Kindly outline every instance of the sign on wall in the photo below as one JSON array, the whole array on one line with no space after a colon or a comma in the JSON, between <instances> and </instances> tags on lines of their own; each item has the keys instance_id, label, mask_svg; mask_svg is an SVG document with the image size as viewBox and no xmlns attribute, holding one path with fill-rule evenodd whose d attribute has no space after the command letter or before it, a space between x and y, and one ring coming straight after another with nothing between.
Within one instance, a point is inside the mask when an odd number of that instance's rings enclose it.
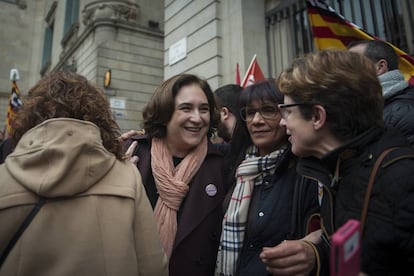
<instances>
[{"instance_id":1,"label":"sign on wall","mask_svg":"<svg viewBox=\"0 0 414 276\"><path fill-rule=\"evenodd\" d=\"M115 97L111 98L110 99L110 107L112 108L121 109L125 109L126 103L125 99L117 98L113 98Z\"/></svg>"},{"instance_id":2,"label":"sign on wall","mask_svg":"<svg viewBox=\"0 0 414 276\"><path fill-rule=\"evenodd\" d=\"M186 37L184 37L184 38L173 44L169 47L169 64L170 66L186 57Z\"/></svg>"}]
</instances>

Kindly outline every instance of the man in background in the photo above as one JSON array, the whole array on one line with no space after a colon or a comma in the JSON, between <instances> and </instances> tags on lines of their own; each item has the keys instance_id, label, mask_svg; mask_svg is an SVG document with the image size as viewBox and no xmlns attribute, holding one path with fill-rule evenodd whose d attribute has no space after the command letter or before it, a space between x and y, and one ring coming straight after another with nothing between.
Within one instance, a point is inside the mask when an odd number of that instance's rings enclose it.
<instances>
[{"instance_id":1,"label":"man in background","mask_svg":"<svg viewBox=\"0 0 414 276\"><path fill-rule=\"evenodd\" d=\"M383 117L386 125L399 129L407 138L412 146L414 143L414 87L410 87L398 67L399 58L397 54L394 50L391 45L384 41L378 40L362 40L353 42L348 45L348 51L359 53L364 55L372 60L375 64L376 70L382 89L384 100L384 106Z\"/></svg>"},{"instance_id":2,"label":"man in background","mask_svg":"<svg viewBox=\"0 0 414 276\"><path fill-rule=\"evenodd\" d=\"M217 136L227 143L231 140L239 115L239 110L238 103L240 94L242 90L241 86L234 84L228 84L218 88L215 92L218 108L220 112L220 123L217 129Z\"/></svg>"}]
</instances>

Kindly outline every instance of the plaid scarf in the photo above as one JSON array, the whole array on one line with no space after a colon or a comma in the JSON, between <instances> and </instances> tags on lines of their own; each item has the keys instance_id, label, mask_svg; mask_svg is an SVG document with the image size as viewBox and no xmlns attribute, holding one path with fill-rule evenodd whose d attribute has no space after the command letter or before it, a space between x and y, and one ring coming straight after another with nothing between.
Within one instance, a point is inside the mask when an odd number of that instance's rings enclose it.
<instances>
[{"instance_id":1,"label":"plaid scarf","mask_svg":"<svg viewBox=\"0 0 414 276\"><path fill-rule=\"evenodd\" d=\"M257 156L258 150L256 146L252 146L247 149L245 160L239 166L236 173L237 182L234 189L226 212L223 221L223 227L217 260L216 275L229 276L236 274L237 263L239 254L243 246L244 239L251 196L253 192L254 186L261 185L265 176L274 173L280 159L286 148L279 149L265 156Z\"/></svg>"}]
</instances>

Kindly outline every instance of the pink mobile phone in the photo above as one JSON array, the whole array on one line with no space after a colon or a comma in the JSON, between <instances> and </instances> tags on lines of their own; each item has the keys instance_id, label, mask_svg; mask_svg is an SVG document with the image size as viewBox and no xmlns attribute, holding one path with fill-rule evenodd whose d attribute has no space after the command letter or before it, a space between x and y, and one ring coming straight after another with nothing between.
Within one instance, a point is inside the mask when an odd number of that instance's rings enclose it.
<instances>
[{"instance_id":1,"label":"pink mobile phone","mask_svg":"<svg viewBox=\"0 0 414 276\"><path fill-rule=\"evenodd\" d=\"M343 225L333 234L331 242L330 269L330 276L357 276L360 271L360 235L359 231L360 223L359 221L354 219L350 219Z\"/></svg>"}]
</instances>

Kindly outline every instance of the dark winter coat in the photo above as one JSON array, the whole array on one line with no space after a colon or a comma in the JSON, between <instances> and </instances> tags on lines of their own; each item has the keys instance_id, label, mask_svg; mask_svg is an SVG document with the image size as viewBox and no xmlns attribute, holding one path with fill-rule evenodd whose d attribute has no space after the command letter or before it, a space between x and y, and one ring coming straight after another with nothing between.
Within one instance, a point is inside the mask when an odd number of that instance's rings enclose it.
<instances>
[{"instance_id":1,"label":"dark winter coat","mask_svg":"<svg viewBox=\"0 0 414 276\"><path fill-rule=\"evenodd\" d=\"M0 145L0 164L3 164L7 156L13 151L12 142L10 138L6 138L5 141L4 139Z\"/></svg>"},{"instance_id":2,"label":"dark winter coat","mask_svg":"<svg viewBox=\"0 0 414 276\"><path fill-rule=\"evenodd\" d=\"M333 233L349 219L360 219L365 194L370 174L374 164L380 154L386 149L392 147L402 147L387 155L377 173L370 199L368 213L362 238L361 271L373 275L406 275L406 271L411 271L414 264L414 149L409 146L405 138L395 129L372 128L354 139L344 146L330 153L320 160L313 158L302 159L299 163L298 172L305 176L317 180L323 184L321 213L324 241L317 247L321 259L323 275L329 275L329 252L328 241ZM339 181L332 180L337 162L339 162Z\"/></svg>"},{"instance_id":3,"label":"dark winter coat","mask_svg":"<svg viewBox=\"0 0 414 276\"><path fill-rule=\"evenodd\" d=\"M206 158L198 171L189 184L190 189L178 212L178 221L177 232L169 265L170 276L181 276L186 275L209 276L214 275L217 255L222 226L223 212L222 208L223 200L227 191L225 184L226 177L225 173L224 154L216 145L209 143ZM153 207L155 207L158 196L151 168L150 141L146 138L143 137L139 138L135 138L138 142L138 147L135 153L139 156L138 167L142 176L146 191ZM214 195L210 195L205 191L208 184L213 184L218 192Z\"/></svg>"},{"instance_id":4,"label":"dark winter coat","mask_svg":"<svg viewBox=\"0 0 414 276\"><path fill-rule=\"evenodd\" d=\"M269 275L259 256L263 247L272 247L277 245L284 240L291 239L299 239L306 235L308 231L317 230L308 228L308 222L312 220L313 226L319 222L318 186L316 182L303 178L296 173L296 159L293 155L289 149L283 156L283 161L273 174L265 178L262 185L255 186L249 210L249 214L244 243L242 250L239 256L238 269L237 276L254 276Z\"/></svg>"},{"instance_id":5,"label":"dark winter coat","mask_svg":"<svg viewBox=\"0 0 414 276\"><path fill-rule=\"evenodd\" d=\"M398 129L406 136L409 141L411 145L414 145L414 87L408 87L403 90L390 97L385 99L384 106L383 117L386 124L390 126L394 127Z\"/></svg>"}]
</instances>

